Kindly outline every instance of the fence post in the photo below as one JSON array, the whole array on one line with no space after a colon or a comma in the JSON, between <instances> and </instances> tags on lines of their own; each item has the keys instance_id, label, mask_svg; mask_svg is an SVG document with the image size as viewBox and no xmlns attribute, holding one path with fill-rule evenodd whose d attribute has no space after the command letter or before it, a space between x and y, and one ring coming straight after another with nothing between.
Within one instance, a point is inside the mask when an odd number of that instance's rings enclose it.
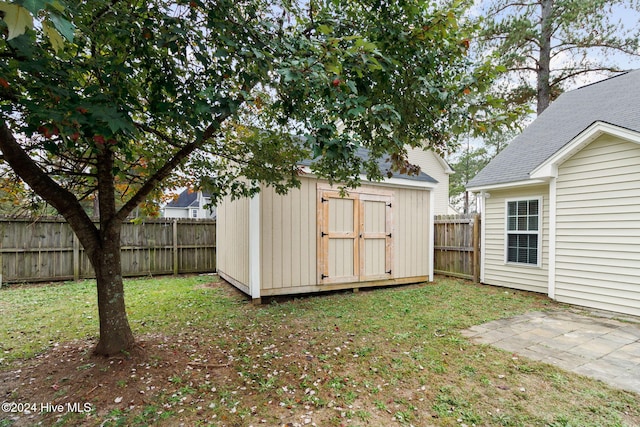
<instances>
[{"instance_id":1,"label":"fence post","mask_svg":"<svg viewBox=\"0 0 640 427\"><path fill-rule=\"evenodd\" d=\"M73 280L78 281L80 277L80 245L79 240L75 233L73 233Z\"/></svg>"},{"instance_id":2,"label":"fence post","mask_svg":"<svg viewBox=\"0 0 640 427\"><path fill-rule=\"evenodd\" d=\"M179 273L178 258L178 239L177 224L178 226L177 220L173 220L173 224L172 222L173 228L173 274L176 275Z\"/></svg>"},{"instance_id":3,"label":"fence post","mask_svg":"<svg viewBox=\"0 0 640 427\"><path fill-rule=\"evenodd\" d=\"M480 282L480 225L481 218L480 214L476 213L473 219L473 279L476 284Z\"/></svg>"}]
</instances>

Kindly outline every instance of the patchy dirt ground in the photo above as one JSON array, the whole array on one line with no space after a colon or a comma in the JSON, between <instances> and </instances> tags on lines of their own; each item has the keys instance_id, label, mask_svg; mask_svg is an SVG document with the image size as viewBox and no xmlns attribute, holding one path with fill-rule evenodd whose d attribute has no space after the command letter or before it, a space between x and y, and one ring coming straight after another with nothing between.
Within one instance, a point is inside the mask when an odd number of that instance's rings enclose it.
<instances>
[{"instance_id":1,"label":"patchy dirt ground","mask_svg":"<svg viewBox=\"0 0 640 427\"><path fill-rule=\"evenodd\" d=\"M354 408L342 408L339 403L314 400L314 390L333 379L320 366L320 361L303 350L307 343L300 340L287 341L287 345L258 347L262 354L240 354L214 344L216 337L205 337L195 331L191 334L182 331L173 336L155 334L139 336L137 347L131 354L109 358L93 355L95 340L82 340L54 345L50 350L31 359L15 362L12 370L0 373L0 400L14 406L0 413L0 426L69 425L73 426L166 425L216 425L225 426L272 425L291 426L323 426L330 420L332 425L341 425L340 418L346 418L345 412ZM250 359L272 359L259 367L273 369L263 380L242 375ZM222 282L202 285L222 289L228 297L240 300L245 296ZM303 391L283 384L304 384L306 373L319 372L314 384ZM366 415L370 425L384 425L388 423L374 415ZM347 387L351 379L346 375L335 388ZM386 409L383 418L391 418L391 410ZM258 332L269 335L272 330Z\"/></svg>"}]
</instances>

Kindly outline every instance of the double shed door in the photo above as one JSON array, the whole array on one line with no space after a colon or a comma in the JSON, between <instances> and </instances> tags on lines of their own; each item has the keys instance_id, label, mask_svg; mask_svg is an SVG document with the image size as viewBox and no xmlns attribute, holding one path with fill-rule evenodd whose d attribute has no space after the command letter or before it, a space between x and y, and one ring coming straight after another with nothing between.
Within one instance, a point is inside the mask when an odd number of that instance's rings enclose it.
<instances>
[{"instance_id":1,"label":"double shed door","mask_svg":"<svg viewBox=\"0 0 640 427\"><path fill-rule=\"evenodd\" d=\"M359 282L388 279L392 277L392 216L393 198L391 193L372 194L362 193L351 193L343 197L335 190L318 189L318 196L318 277L318 284Z\"/></svg>"}]
</instances>

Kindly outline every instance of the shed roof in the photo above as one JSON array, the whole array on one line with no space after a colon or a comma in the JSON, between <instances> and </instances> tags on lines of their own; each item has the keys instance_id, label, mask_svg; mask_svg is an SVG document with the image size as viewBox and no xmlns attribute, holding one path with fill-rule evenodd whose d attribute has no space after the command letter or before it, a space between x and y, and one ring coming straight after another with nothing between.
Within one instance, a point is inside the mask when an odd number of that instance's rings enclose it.
<instances>
[{"instance_id":1,"label":"shed roof","mask_svg":"<svg viewBox=\"0 0 640 427\"><path fill-rule=\"evenodd\" d=\"M422 171L416 175L403 174L393 170L391 162L389 158L378 159L378 166L383 175L390 171L392 174L392 178L396 178L413 181L426 183L437 184L437 180L426 173ZM363 160L369 158L370 154L369 150L362 148L357 148L356 155ZM309 166L313 163L313 160L310 159L302 161L300 165Z\"/></svg>"},{"instance_id":2,"label":"shed roof","mask_svg":"<svg viewBox=\"0 0 640 427\"><path fill-rule=\"evenodd\" d=\"M471 189L529 180L532 171L569 143L594 122L601 121L640 133L640 70L635 70L564 93L555 101L500 153L474 178L466 186Z\"/></svg>"}]
</instances>

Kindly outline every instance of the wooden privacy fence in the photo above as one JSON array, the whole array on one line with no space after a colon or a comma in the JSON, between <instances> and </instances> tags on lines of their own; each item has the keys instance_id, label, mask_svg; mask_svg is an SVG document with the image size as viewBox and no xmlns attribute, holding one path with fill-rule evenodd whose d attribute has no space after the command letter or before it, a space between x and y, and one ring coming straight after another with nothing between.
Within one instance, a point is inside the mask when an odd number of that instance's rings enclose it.
<instances>
[{"instance_id":1,"label":"wooden privacy fence","mask_svg":"<svg viewBox=\"0 0 640 427\"><path fill-rule=\"evenodd\" d=\"M480 214L464 214L462 215L440 215L435 217L434 246L434 273L464 278L479 282L480 238Z\"/></svg>"},{"instance_id":2,"label":"wooden privacy fence","mask_svg":"<svg viewBox=\"0 0 640 427\"><path fill-rule=\"evenodd\" d=\"M67 280L95 277L87 256L74 233L66 222L59 218L34 219L28 218L0 218L0 282L23 282ZM121 232L123 276L131 276L211 272L215 271L216 247L216 220L194 219L168 219L149 219L139 223L124 223Z\"/></svg>"}]
</instances>

